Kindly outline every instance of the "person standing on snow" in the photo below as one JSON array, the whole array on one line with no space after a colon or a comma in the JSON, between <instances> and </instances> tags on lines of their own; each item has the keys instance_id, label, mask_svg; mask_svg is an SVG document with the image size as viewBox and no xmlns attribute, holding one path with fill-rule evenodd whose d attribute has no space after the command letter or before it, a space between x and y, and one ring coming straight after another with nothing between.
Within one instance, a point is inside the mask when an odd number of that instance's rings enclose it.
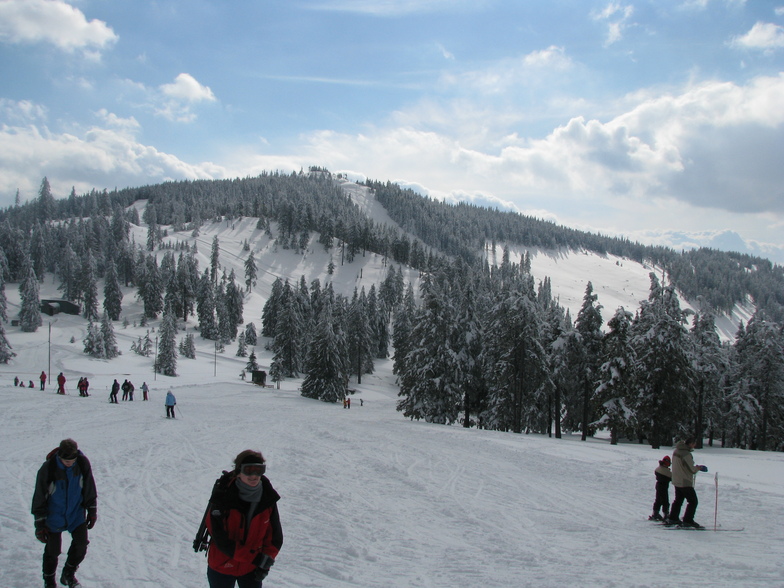
<instances>
[{"instance_id":1,"label":"person standing on snow","mask_svg":"<svg viewBox=\"0 0 784 588\"><path fill-rule=\"evenodd\" d=\"M62 372L61 371L57 378L58 386L58 394L64 395L65 394L65 390L64 386L65 386L66 379Z\"/></svg>"},{"instance_id":2,"label":"person standing on snow","mask_svg":"<svg viewBox=\"0 0 784 588\"><path fill-rule=\"evenodd\" d=\"M703 465L695 465L692 453L696 445L696 438L691 437L677 443L672 459L672 481L675 488L675 496L666 523L675 524L685 527L704 528L693 520L698 505L698 501L694 485L694 479L698 471L707 472L707 467ZM685 499L687 504L682 522L679 518L681 508Z\"/></svg>"},{"instance_id":3,"label":"person standing on snow","mask_svg":"<svg viewBox=\"0 0 784 588\"><path fill-rule=\"evenodd\" d=\"M145 381L142 385L141 389L143 393L143 401L147 401L149 400L148 396L149 388Z\"/></svg>"},{"instance_id":4,"label":"person standing on snow","mask_svg":"<svg viewBox=\"0 0 784 588\"><path fill-rule=\"evenodd\" d=\"M669 499L669 486L672 479L672 473L670 469L671 461L671 457L667 455L659 461L659 465L655 470L656 483L655 488L656 492L655 501L653 505L653 513L648 520L662 521L668 516L670 504ZM660 508L662 513L660 514Z\"/></svg>"},{"instance_id":5,"label":"person standing on snow","mask_svg":"<svg viewBox=\"0 0 784 588\"><path fill-rule=\"evenodd\" d=\"M45 391L45 385L47 378L45 371L42 371L40 376L39 377L41 389L41 391Z\"/></svg>"},{"instance_id":6,"label":"person standing on snow","mask_svg":"<svg viewBox=\"0 0 784 588\"><path fill-rule=\"evenodd\" d=\"M115 378L111 388L110 396L110 400L109 398L110 403L118 403L117 396L120 388L120 384L118 382Z\"/></svg>"},{"instance_id":7,"label":"person standing on snow","mask_svg":"<svg viewBox=\"0 0 784 588\"><path fill-rule=\"evenodd\" d=\"M174 408L176 405L176 399L171 389L168 390L165 400L166 414L166 418L175 418L175 413Z\"/></svg>"},{"instance_id":8,"label":"person standing on snow","mask_svg":"<svg viewBox=\"0 0 784 588\"><path fill-rule=\"evenodd\" d=\"M206 524L212 538L207 555L208 563L207 576L210 588L233 588L236 584L241 588L260 588L278 554L283 543L283 536L277 504L280 497L265 475L266 469L265 460L260 452L248 449L235 456L233 471L226 472L214 485L208 509Z\"/></svg>"},{"instance_id":9,"label":"person standing on snow","mask_svg":"<svg viewBox=\"0 0 784 588\"><path fill-rule=\"evenodd\" d=\"M46 545L43 556L43 575L45 588L53 588L57 586L55 579L58 561L62 545L62 533L67 530L71 535L71 542L60 580L61 585L71 588L81 586L74 574L86 555L88 541L88 529L92 529L97 519L97 493L90 463L73 439L63 439L58 447L48 454L37 475L31 511L35 519L35 534L37 539Z\"/></svg>"}]
</instances>

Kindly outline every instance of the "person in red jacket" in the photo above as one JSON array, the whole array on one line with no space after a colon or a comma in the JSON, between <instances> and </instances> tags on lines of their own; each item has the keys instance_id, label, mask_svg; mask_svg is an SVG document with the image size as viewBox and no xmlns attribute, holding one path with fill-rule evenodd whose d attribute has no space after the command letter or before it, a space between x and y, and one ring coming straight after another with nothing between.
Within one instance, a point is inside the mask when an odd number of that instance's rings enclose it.
<instances>
[{"instance_id":1,"label":"person in red jacket","mask_svg":"<svg viewBox=\"0 0 784 588\"><path fill-rule=\"evenodd\" d=\"M62 372L61 371L57 378L58 386L58 392L56 393L64 395L65 394L65 390L64 386L65 386L66 379Z\"/></svg>"},{"instance_id":2,"label":"person in red jacket","mask_svg":"<svg viewBox=\"0 0 784 588\"><path fill-rule=\"evenodd\" d=\"M257 451L248 449L238 454L234 461L234 470L225 473L214 485L207 514L207 526L211 539L207 558L208 564L207 576L210 588L234 588L235 584L240 588L260 588L278 554L283 542L283 535L277 505L280 497L265 475L266 465L263 455Z\"/></svg>"},{"instance_id":3,"label":"person in red jacket","mask_svg":"<svg viewBox=\"0 0 784 588\"><path fill-rule=\"evenodd\" d=\"M41 390L45 390L45 385L47 377L45 371L42 371L40 377L39 375Z\"/></svg>"}]
</instances>

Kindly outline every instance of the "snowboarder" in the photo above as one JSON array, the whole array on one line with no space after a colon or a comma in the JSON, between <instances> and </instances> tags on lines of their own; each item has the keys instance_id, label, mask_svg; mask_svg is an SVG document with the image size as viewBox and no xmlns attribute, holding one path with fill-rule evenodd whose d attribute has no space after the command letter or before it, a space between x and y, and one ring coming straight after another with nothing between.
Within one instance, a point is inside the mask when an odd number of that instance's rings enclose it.
<instances>
[{"instance_id":1,"label":"snowboarder","mask_svg":"<svg viewBox=\"0 0 784 588\"><path fill-rule=\"evenodd\" d=\"M141 389L143 393L143 401L147 401L149 400L148 396L149 388L145 381L142 385Z\"/></svg>"},{"instance_id":2,"label":"snowboarder","mask_svg":"<svg viewBox=\"0 0 784 588\"><path fill-rule=\"evenodd\" d=\"M211 588L233 588L236 582L241 588L260 588L275 561L283 542L283 536L277 504L280 497L264 474L266 470L265 460L260 452L249 449L241 452L235 458L233 471L227 472L215 483L206 515L206 526L212 538L207 555L208 563L207 578Z\"/></svg>"},{"instance_id":3,"label":"snowboarder","mask_svg":"<svg viewBox=\"0 0 784 588\"><path fill-rule=\"evenodd\" d=\"M695 465L692 453L696 445L696 439L692 437L678 442L672 457L672 481L675 488L675 497L666 522L671 525L675 524L685 527L704 528L693 520L698 505L698 501L694 485L694 479L698 471L708 472L708 468L703 465ZM682 522L679 518L681 508L685 499L687 504Z\"/></svg>"},{"instance_id":4,"label":"snowboarder","mask_svg":"<svg viewBox=\"0 0 784 588\"><path fill-rule=\"evenodd\" d=\"M45 588L53 588L57 586L55 579L62 542L62 533L67 530L71 535L71 542L60 580L61 584L70 588L81 586L74 574L86 555L88 540L88 529L92 529L97 519L97 494L90 463L73 439L64 439L57 448L48 454L37 475L31 511L35 519L35 537L46 545L43 556L43 575Z\"/></svg>"},{"instance_id":5,"label":"snowboarder","mask_svg":"<svg viewBox=\"0 0 784 588\"><path fill-rule=\"evenodd\" d=\"M656 492L655 501L653 505L653 513L648 520L662 521L668 516L670 504L669 499L669 486L672 479L672 473L670 469L671 461L670 456L666 455L659 461L659 465L655 470L655 475L656 481L655 488ZM660 509L663 514L660 514Z\"/></svg>"},{"instance_id":6,"label":"snowboarder","mask_svg":"<svg viewBox=\"0 0 784 588\"><path fill-rule=\"evenodd\" d=\"M175 418L175 413L174 408L176 405L176 399L171 389L168 390L165 400L166 414L166 418Z\"/></svg>"},{"instance_id":7,"label":"snowboarder","mask_svg":"<svg viewBox=\"0 0 784 588\"><path fill-rule=\"evenodd\" d=\"M42 371L39 377L40 383L40 387L41 391L45 391L45 385L47 378L47 374L43 371Z\"/></svg>"},{"instance_id":8,"label":"snowboarder","mask_svg":"<svg viewBox=\"0 0 784 588\"><path fill-rule=\"evenodd\" d=\"M65 386L66 379L62 372L61 371L57 378L58 386L58 392L56 393L64 395L65 394L65 390L64 386Z\"/></svg>"},{"instance_id":9,"label":"snowboarder","mask_svg":"<svg viewBox=\"0 0 784 588\"><path fill-rule=\"evenodd\" d=\"M110 403L118 403L117 396L120 388L120 384L118 383L117 379L114 379L111 390L109 399Z\"/></svg>"}]
</instances>

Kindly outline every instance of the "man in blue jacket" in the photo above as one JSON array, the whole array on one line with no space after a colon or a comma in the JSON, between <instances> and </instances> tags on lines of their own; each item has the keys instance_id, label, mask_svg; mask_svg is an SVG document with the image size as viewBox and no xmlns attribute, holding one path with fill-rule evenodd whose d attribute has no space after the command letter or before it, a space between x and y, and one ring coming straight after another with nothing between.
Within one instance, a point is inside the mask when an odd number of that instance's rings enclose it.
<instances>
[{"instance_id":1,"label":"man in blue jacket","mask_svg":"<svg viewBox=\"0 0 784 588\"><path fill-rule=\"evenodd\" d=\"M65 565L60 578L60 584L71 588L81 586L74 573L86 555L88 543L88 529L92 529L97 519L97 493L90 463L73 439L63 439L59 446L47 455L47 459L38 471L32 505L32 513L35 518L35 534L37 539L45 544L43 559L44 588L57 588L55 579L58 561L61 550L62 532L67 531L71 533L71 541Z\"/></svg>"}]
</instances>

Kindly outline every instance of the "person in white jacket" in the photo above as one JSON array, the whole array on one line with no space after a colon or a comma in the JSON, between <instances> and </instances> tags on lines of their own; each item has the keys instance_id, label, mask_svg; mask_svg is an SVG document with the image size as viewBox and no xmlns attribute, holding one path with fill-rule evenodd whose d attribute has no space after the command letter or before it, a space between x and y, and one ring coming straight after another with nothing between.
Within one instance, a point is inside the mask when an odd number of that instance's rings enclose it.
<instances>
[{"instance_id":1,"label":"person in white jacket","mask_svg":"<svg viewBox=\"0 0 784 588\"><path fill-rule=\"evenodd\" d=\"M695 465L692 453L696 445L696 439L688 438L677 443L676 448L672 456L672 482L675 489L675 498L673 502L666 523L680 525L685 527L702 528L694 519L698 503L696 492L694 488L694 477L698 471L707 471L707 467L703 465ZM687 505L682 522L679 518L682 505L686 499Z\"/></svg>"}]
</instances>

